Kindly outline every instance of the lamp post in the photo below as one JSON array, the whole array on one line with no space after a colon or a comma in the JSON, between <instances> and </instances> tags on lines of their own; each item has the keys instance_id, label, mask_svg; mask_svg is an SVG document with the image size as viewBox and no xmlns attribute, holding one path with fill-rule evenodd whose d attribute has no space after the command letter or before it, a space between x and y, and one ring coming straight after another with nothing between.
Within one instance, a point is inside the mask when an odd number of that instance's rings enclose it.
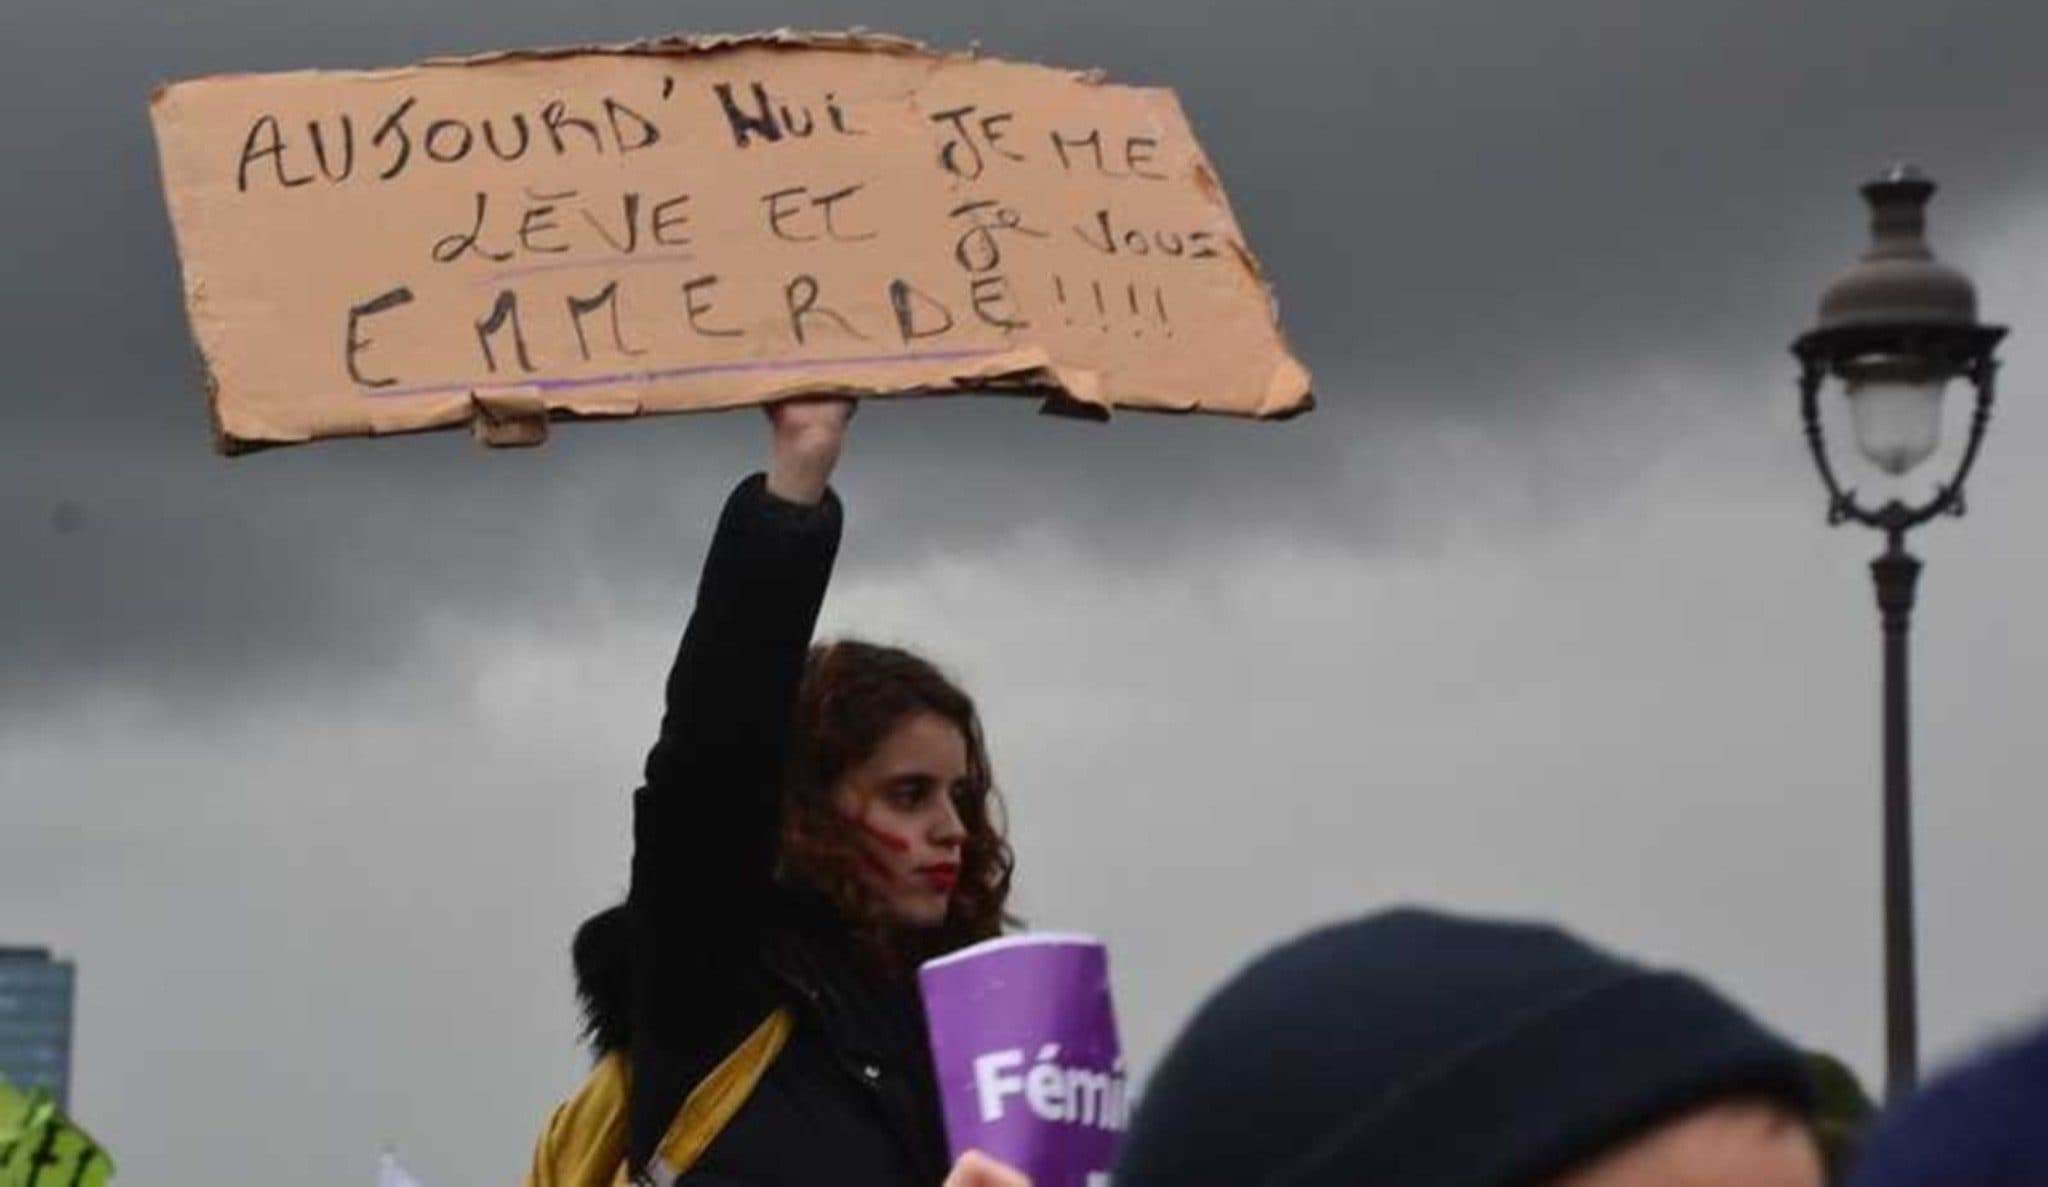
<instances>
[{"instance_id":1,"label":"lamp post","mask_svg":"<svg viewBox=\"0 0 2048 1187\"><path fill-rule=\"evenodd\" d=\"M1994 398L1995 350L2006 329L1977 322L1975 290L1967 276L1938 262L1924 241L1925 209L1937 186L1917 170L1901 164L1861 188L1872 212L1873 242L1858 262L1831 283L1821 298L1818 323L1792 345L1800 366L1801 409L1807 441L1828 495L1828 523L1859 523L1885 533L1886 549L1871 563L1881 621L1883 656L1883 873L1888 1098L1896 1099L1911 1088L1917 1075L1917 1023L1910 802L1908 636L1921 562L1904 548L1907 532L1940 516L1964 514L1964 486L1981 448ZM1902 478L1932 457L1939 443L1944 388L1953 379L1963 379L1976 391L1968 436L1951 475L1918 500L1892 496L1872 506L1839 480L1825 441L1820 395L1832 378L1843 393L1859 451L1890 479Z\"/></svg>"}]
</instances>

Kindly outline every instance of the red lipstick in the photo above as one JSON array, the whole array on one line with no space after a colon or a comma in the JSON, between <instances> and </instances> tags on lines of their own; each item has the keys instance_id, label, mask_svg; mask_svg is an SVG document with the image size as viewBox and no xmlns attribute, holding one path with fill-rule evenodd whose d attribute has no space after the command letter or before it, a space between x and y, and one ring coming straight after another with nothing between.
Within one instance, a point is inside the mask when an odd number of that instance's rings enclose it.
<instances>
[{"instance_id":1,"label":"red lipstick","mask_svg":"<svg viewBox=\"0 0 2048 1187\"><path fill-rule=\"evenodd\" d=\"M950 893L957 884L960 866L956 863L941 863L919 868L918 873L927 883L940 892Z\"/></svg>"}]
</instances>

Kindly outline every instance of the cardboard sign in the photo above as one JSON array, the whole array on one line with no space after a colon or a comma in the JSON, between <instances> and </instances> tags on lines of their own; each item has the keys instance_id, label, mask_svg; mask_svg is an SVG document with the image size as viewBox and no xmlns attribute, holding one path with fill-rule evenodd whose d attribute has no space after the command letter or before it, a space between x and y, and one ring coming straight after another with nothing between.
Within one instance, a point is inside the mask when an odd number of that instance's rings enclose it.
<instances>
[{"instance_id":1,"label":"cardboard sign","mask_svg":"<svg viewBox=\"0 0 2048 1187\"><path fill-rule=\"evenodd\" d=\"M1021 388L1095 415L1123 407L1278 417L1309 407L1309 376L1287 347L1254 258L1172 91L1107 85L1092 75L933 50L879 35L772 34L482 56L378 71L211 77L161 88L152 111L192 325L206 365L217 440L224 452L332 436L404 432L471 423L491 443L534 443L552 416L619 416L733 407L817 390L880 394Z\"/></svg>"}]
</instances>

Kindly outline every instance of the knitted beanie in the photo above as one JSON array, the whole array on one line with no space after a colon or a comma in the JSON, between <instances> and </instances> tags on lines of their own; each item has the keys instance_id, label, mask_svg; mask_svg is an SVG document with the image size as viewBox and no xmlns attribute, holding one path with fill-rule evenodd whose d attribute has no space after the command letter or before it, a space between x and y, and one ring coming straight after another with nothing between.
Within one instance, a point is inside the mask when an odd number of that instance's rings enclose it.
<instances>
[{"instance_id":1,"label":"knitted beanie","mask_svg":"<svg viewBox=\"0 0 2048 1187\"><path fill-rule=\"evenodd\" d=\"M1886 1120L1863 1146L1852 1183L1857 1187L2015 1187L2048 1184L2048 1028L1979 1056L1929 1085Z\"/></svg>"},{"instance_id":2,"label":"knitted beanie","mask_svg":"<svg viewBox=\"0 0 2048 1187\"><path fill-rule=\"evenodd\" d=\"M1122 1187L1515 1187L1564 1169L1692 1105L1730 1095L1759 1094L1806 1106L1810 1090L1800 1054L1697 979L1626 962L1550 926L1470 919L1406 908L1313 932L1266 954L1225 984L1198 1012L1151 1077L1123 1142L1114 1182Z\"/></svg>"}]
</instances>

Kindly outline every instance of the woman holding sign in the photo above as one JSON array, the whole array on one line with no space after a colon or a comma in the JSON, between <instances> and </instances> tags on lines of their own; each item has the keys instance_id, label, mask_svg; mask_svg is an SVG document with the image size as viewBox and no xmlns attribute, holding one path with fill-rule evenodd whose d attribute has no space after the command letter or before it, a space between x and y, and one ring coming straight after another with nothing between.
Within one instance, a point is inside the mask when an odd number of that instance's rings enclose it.
<instances>
[{"instance_id":1,"label":"woman holding sign","mask_svg":"<svg viewBox=\"0 0 2048 1187\"><path fill-rule=\"evenodd\" d=\"M611 1187L621 1163L636 1183L764 1187L900 1187L938 1184L947 1174L946 1147L915 982L918 962L1000 932L1013 860L996 819L994 786L973 701L919 657L859 642L810 644L841 534L841 505L828 486L855 405L845 398L772 405L770 468L742 482L726 503L703 570L695 607L666 685L665 714L634 802L634 847L627 903L591 918L575 939L578 986L599 1063L580 1093L558 1109L536 1151L530 1187ZM969 1160L956 1181L984 1182Z\"/></svg>"}]
</instances>

